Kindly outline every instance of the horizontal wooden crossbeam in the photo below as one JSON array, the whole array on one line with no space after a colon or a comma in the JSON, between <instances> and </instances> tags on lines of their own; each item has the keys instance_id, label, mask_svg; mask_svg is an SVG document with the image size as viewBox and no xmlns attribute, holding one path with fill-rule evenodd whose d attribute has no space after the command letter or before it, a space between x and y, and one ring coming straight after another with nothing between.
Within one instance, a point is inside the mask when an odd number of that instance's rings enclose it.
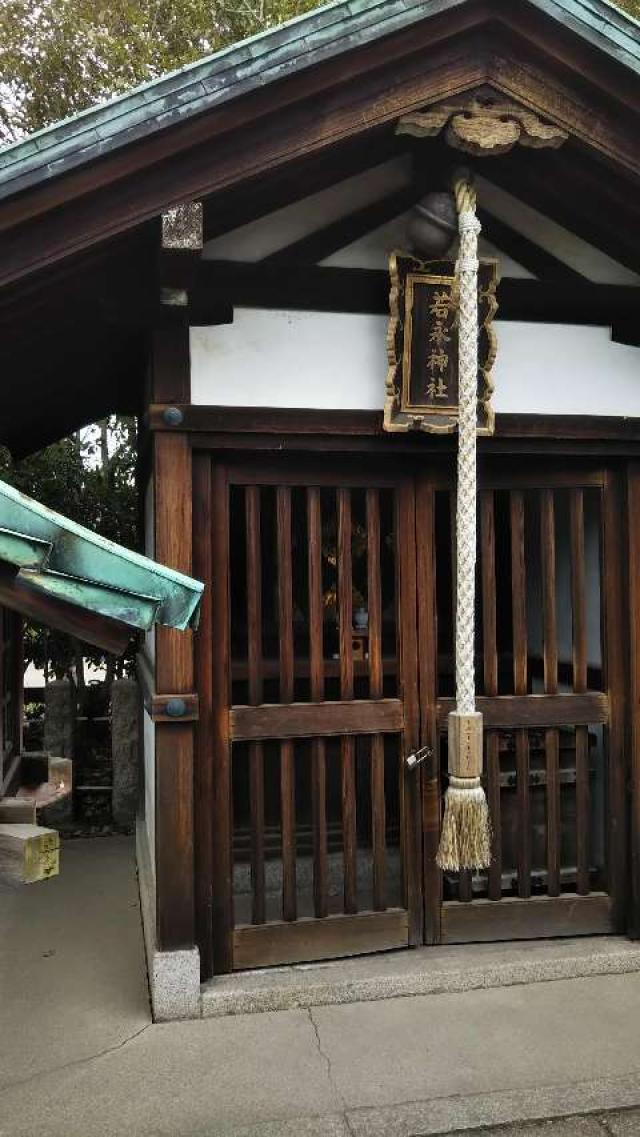
<instances>
[{"instance_id":1,"label":"horizontal wooden crossbeam","mask_svg":"<svg viewBox=\"0 0 640 1137\"><path fill-rule=\"evenodd\" d=\"M345 312L387 315L389 311L389 276L385 270L353 269L293 265L289 266L218 261L200 261L194 295L194 311L209 311L225 304L244 307ZM625 318L636 318L640 312L640 287L572 281L570 289L565 282L504 278L498 286L498 319L601 325L608 325Z\"/></svg>"},{"instance_id":2,"label":"horizontal wooden crossbeam","mask_svg":"<svg viewBox=\"0 0 640 1137\"><path fill-rule=\"evenodd\" d=\"M604 693L590 692L582 694L536 695L480 697L476 700L477 709L484 715L484 727L501 729L554 727L582 725L594 725L606 723L609 717L608 698ZM456 708L454 699L441 699L438 705L438 725L443 733L447 728L447 715Z\"/></svg>"},{"instance_id":3,"label":"horizontal wooden crossbeam","mask_svg":"<svg viewBox=\"0 0 640 1137\"><path fill-rule=\"evenodd\" d=\"M315 703L265 704L258 706L234 706L230 712L230 734L233 741L337 736L355 734L372 734L401 731L404 723L404 713L402 701L395 699L381 699Z\"/></svg>"},{"instance_id":4,"label":"horizontal wooden crossbeam","mask_svg":"<svg viewBox=\"0 0 640 1137\"><path fill-rule=\"evenodd\" d=\"M408 946L408 914L405 910L392 909L382 912L368 912L351 915L337 915L319 919L303 918L291 923L268 923L260 925L237 927L233 933L233 966L235 970L359 954L363 951L372 952L404 947Z\"/></svg>"}]
</instances>

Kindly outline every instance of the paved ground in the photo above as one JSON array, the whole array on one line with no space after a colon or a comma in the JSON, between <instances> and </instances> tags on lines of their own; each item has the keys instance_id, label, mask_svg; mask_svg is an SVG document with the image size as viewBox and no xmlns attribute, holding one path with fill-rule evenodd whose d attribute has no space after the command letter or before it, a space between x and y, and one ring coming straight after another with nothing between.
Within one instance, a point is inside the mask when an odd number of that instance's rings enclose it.
<instances>
[{"instance_id":1,"label":"paved ground","mask_svg":"<svg viewBox=\"0 0 640 1137\"><path fill-rule=\"evenodd\" d=\"M466 1130L509 1137L595 1137L640 1134L640 974L602 976L451 994L431 994L373 1002L152 1025L148 1011L131 844L125 840L98 839L65 846L61 878L0 896L0 1137L313 1137L407 1137ZM564 1116L565 1121L528 1125L535 1118Z\"/></svg>"},{"instance_id":2,"label":"paved ground","mask_svg":"<svg viewBox=\"0 0 640 1137\"><path fill-rule=\"evenodd\" d=\"M474 1131L474 1137L634 1137L640 1133L640 1110L629 1111L583 1117L576 1116L555 1120L487 1128Z\"/></svg>"}]
</instances>

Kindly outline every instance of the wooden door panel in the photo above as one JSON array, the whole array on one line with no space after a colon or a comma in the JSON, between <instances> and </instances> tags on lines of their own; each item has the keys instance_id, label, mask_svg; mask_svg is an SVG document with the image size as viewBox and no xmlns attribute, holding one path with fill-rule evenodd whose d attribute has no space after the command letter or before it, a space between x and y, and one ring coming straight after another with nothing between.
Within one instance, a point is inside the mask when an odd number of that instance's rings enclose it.
<instances>
[{"instance_id":1,"label":"wooden door panel","mask_svg":"<svg viewBox=\"0 0 640 1137\"><path fill-rule=\"evenodd\" d=\"M518 470L487 468L479 500L477 669L478 707L485 719L485 782L493 824L493 860L486 873L445 874L443 883L442 942L609 931L618 926L618 898L624 887L618 829L624 810L620 785L624 778L620 699L622 685L620 607L622 592L619 518L620 506L616 479L604 469ZM452 553L436 559L444 580L436 581L439 661L437 715L442 766L446 769L446 718L453 705L453 622ZM442 551L451 546L451 494L437 493L435 544ZM435 825L433 801L429 823Z\"/></svg>"},{"instance_id":2,"label":"wooden door panel","mask_svg":"<svg viewBox=\"0 0 640 1137\"><path fill-rule=\"evenodd\" d=\"M230 771L218 786L219 810L225 809L230 827L224 874L213 864L213 895L218 884L231 895L226 928L218 926L213 939L223 934L229 950L218 954L223 970L406 946L422 936L419 805L415 778L407 778L403 757L418 741L414 490L412 480L355 467L328 471L317 463L297 467L261 460L259 466L228 464L217 477L221 495L217 510L228 526L217 557L226 586L224 613L219 597L217 613L229 652L226 680L217 691L217 706L223 721L214 747L212 781L215 787L217 769ZM212 635L215 658L218 627L213 618Z\"/></svg>"}]
</instances>

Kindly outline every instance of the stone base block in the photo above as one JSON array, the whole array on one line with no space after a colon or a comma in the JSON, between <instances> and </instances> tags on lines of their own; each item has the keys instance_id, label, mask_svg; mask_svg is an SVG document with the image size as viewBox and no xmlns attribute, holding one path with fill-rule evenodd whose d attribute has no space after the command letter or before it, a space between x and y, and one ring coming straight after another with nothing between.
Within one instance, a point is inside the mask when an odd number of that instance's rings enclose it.
<instances>
[{"instance_id":1,"label":"stone base block","mask_svg":"<svg viewBox=\"0 0 640 1137\"><path fill-rule=\"evenodd\" d=\"M200 1018L201 1012L200 963L198 948L168 952L158 951L155 936L156 917L155 894L155 877L151 864L146 833L143 824L137 826L137 860L141 910L153 1019L158 1022L185 1019Z\"/></svg>"},{"instance_id":2,"label":"stone base block","mask_svg":"<svg viewBox=\"0 0 640 1137\"><path fill-rule=\"evenodd\" d=\"M167 952L154 951L148 962L151 994L152 1010L154 1021L159 1022L200 1017L201 1012L200 993L200 967L199 952L197 948Z\"/></svg>"}]
</instances>

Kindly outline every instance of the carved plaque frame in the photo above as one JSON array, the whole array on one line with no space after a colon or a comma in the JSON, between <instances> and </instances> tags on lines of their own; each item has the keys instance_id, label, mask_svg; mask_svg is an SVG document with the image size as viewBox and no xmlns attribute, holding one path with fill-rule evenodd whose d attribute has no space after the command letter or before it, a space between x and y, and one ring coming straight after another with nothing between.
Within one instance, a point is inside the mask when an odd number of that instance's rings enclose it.
<instances>
[{"instance_id":1,"label":"carved plaque frame","mask_svg":"<svg viewBox=\"0 0 640 1137\"><path fill-rule=\"evenodd\" d=\"M441 434L452 433L457 429L457 322L458 300L454 261L424 261L406 253L396 252L390 256L390 320L387 335L388 366L384 415L384 429L391 432L422 431ZM497 260L481 258L478 276L479 317L478 366L478 434L492 434L494 429L494 412L490 402L493 391L491 372L496 353L496 338L493 320L496 310ZM432 371L427 385L427 340L416 342L416 327L424 328L432 325L451 345L446 352L446 383L443 363L440 371ZM431 297L438 297L442 314L430 320L424 309ZM416 368L425 373L416 382ZM421 399L421 383L425 393Z\"/></svg>"}]
</instances>

